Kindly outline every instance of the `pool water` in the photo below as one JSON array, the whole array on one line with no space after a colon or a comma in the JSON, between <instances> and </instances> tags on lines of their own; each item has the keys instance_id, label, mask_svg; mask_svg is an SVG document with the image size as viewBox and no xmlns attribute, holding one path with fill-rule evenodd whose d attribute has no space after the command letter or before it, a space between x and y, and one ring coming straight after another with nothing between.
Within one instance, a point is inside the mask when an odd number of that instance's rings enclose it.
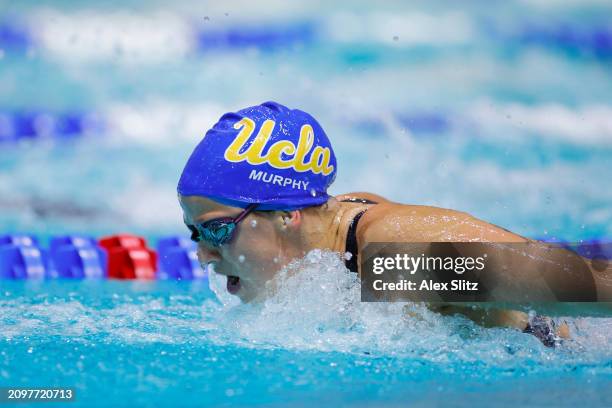
<instances>
[{"instance_id":1,"label":"pool water","mask_svg":"<svg viewBox=\"0 0 612 408\"><path fill-rule=\"evenodd\" d=\"M187 234L176 198L176 183L188 155L203 134L222 113L271 100L308 111L319 120L332 142L338 159L338 173L331 194L368 190L396 201L459 209L528 237L580 242L612 239L612 96L612 5L596 0L579 2L524 0L488 8L481 2L346 3L271 3L266 6L240 2L164 4L160 2L116 1L87 4L65 1L1 3L0 10L0 233L32 233L42 240L65 233L99 236L127 231L147 237L150 243L167 234ZM612 317L555 317L568 321L573 338L556 349L545 348L535 337L511 329L484 329L460 317L442 317L413 304L360 304L357 283L333 255L315 252L294 265L295 276L283 280L280 291L258 305L240 305L225 292L223 279L213 274L209 282L0 281L0 386L72 386L78 399L69 406L216 406L220 405L313 406L509 406L612 406Z\"/></svg>"},{"instance_id":2,"label":"pool water","mask_svg":"<svg viewBox=\"0 0 612 408\"><path fill-rule=\"evenodd\" d=\"M223 277L212 275L210 290L205 282L11 282L4 284L0 300L2 337L0 378L3 384L74 386L78 406L213 406L222 405L311 406L315 404L368 406L375 405L395 406L440 404L454 406L507 406L513 404L574 406L588 400L590 406L609 406L612 401L609 384L612 373L612 351L609 345L611 319L593 318L568 319L574 338L555 349L544 348L535 337L509 329L485 329L459 317L442 317L414 304L360 304L357 278L344 269L334 254L315 251L287 272L301 270L299 274L282 275L283 284L278 292L259 305L235 305L221 289ZM406 308L416 317L406 318Z\"/></svg>"},{"instance_id":3,"label":"pool water","mask_svg":"<svg viewBox=\"0 0 612 408\"><path fill-rule=\"evenodd\" d=\"M609 406L612 402L612 349L610 345L612 318L555 316L557 321L567 321L572 337L554 349L544 347L536 337L511 329L481 327L462 317L442 317L417 304L360 303L360 286L356 276L346 269L336 254L313 251L279 278L278 290L261 303L243 305L225 291L225 278L210 271L209 281L3 281L0 293L0 386L67 386L75 388L76 401L69 406L93 407L98 406L308 406L324 404L335 406L400 406L413 405L488 406L528 405L533 406L575 406L588 400L589 406Z\"/></svg>"}]
</instances>

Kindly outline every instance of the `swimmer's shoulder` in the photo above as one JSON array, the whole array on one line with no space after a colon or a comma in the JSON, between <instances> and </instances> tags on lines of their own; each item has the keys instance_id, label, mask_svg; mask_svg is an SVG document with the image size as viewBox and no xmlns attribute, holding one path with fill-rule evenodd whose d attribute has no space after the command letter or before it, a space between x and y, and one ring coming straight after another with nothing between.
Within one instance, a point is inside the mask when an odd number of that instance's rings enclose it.
<instances>
[{"instance_id":1,"label":"swimmer's shoulder","mask_svg":"<svg viewBox=\"0 0 612 408\"><path fill-rule=\"evenodd\" d=\"M335 197L337 201L342 201L361 200L365 199L366 200L378 204L390 203L390 201L383 197L379 195L371 193L365 192L353 192L351 193L347 193L339 195Z\"/></svg>"},{"instance_id":2,"label":"swimmer's shoulder","mask_svg":"<svg viewBox=\"0 0 612 408\"><path fill-rule=\"evenodd\" d=\"M402 241L415 237L409 235L411 229L403 228L399 235L395 234L398 228L391 228L397 219L404 223L409 219L411 220L416 219L421 220L428 215L435 211L435 207L402 204L391 201L377 194L366 192L352 192L339 195L335 197L338 202L351 202L357 205L361 204L361 211L365 211L359 220L356 232L358 243L367 242L380 241L391 242L395 240Z\"/></svg>"},{"instance_id":3,"label":"swimmer's shoulder","mask_svg":"<svg viewBox=\"0 0 612 408\"><path fill-rule=\"evenodd\" d=\"M376 242L417 242L433 240L431 221L449 213L440 208L418 205L403 204L386 201L370 207L363 216L356 231L359 243ZM470 215L457 212L453 213L454 218L460 223Z\"/></svg>"}]
</instances>

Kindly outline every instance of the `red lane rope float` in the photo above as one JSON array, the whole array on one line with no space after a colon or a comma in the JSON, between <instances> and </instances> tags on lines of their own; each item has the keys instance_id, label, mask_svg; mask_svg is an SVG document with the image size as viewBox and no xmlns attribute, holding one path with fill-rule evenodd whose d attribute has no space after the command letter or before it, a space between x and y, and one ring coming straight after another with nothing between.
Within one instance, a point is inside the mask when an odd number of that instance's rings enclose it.
<instances>
[{"instance_id":1,"label":"red lane rope float","mask_svg":"<svg viewBox=\"0 0 612 408\"><path fill-rule=\"evenodd\" d=\"M101 238L98 244L108 252L108 277L118 279L139 279L150 280L156 278L157 266L157 256L156 252L146 246L144 238L128 234L121 234L112 236Z\"/></svg>"}]
</instances>

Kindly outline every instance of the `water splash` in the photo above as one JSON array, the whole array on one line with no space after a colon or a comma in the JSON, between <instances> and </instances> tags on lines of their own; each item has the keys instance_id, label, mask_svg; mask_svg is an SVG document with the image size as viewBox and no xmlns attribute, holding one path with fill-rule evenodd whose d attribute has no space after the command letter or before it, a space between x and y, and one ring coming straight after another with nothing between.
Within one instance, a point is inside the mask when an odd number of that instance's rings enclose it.
<instances>
[{"instance_id":1,"label":"water splash","mask_svg":"<svg viewBox=\"0 0 612 408\"><path fill-rule=\"evenodd\" d=\"M424 304L404 303L365 303L360 301L360 283L357 275L348 271L337 253L314 249L301 260L295 260L282 270L274 281L269 282L267 296L258 303L223 306L216 315L216 330L208 334L212 342L225 342L229 340L244 347L273 348L328 352L332 351L341 352L416 357L437 362L466 361L478 361L498 365L521 365L525 360L566 362L579 360L600 361L602 357L611 358L612 354L603 344L612 336L612 319L567 319L572 327L573 340L565 342L558 350L547 349L534 337L509 328L483 328L461 316L442 316L431 311ZM223 298L226 294L214 291ZM568 359L569 355L580 356Z\"/></svg>"},{"instance_id":2,"label":"water splash","mask_svg":"<svg viewBox=\"0 0 612 408\"><path fill-rule=\"evenodd\" d=\"M210 290L214 293L218 301L226 308L230 308L238 306L240 302L239 298L228 293L226 288L227 282L227 277L219 274L215 272L214 263L208 263L207 266L209 285Z\"/></svg>"},{"instance_id":3,"label":"water splash","mask_svg":"<svg viewBox=\"0 0 612 408\"><path fill-rule=\"evenodd\" d=\"M576 366L605 368L612 359L612 351L609 346L612 330L612 318L590 318L568 319L573 338L556 349L547 349L534 337L514 329L481 327L460 316L442 316L429 310L423 304L401 303L365 303L360 301L360 284L357 276L346 269L340 254L315 249L301 259L288 264L267 287L267 296L255 303L243 304L226 290L226 278L209 268L210 291L200 283L160 282L15 282L5 283L0 294L0 330L6 342L15 346L57 341L73 344L114 344L128 346L158 345L162 349L174 346L231 348L257 354L268 351L288 351L313 353L340 353L370 358L396 358L440 364L448 369L469 363L496 369L523 370L527 367L552 370L568 370Z\"/></svg>"}]
</instances>

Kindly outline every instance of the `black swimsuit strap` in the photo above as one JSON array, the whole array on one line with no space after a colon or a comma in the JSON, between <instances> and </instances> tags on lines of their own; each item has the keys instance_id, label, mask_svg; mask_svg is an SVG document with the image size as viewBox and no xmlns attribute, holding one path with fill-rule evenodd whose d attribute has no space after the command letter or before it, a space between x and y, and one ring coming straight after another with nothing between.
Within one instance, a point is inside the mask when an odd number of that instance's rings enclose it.
<instances>
[{"instance_id":1,"label":"black swimsuit strap","mask_svg":"<svg viewBox=\"0 0 612 408\"><path fill-rule=\"evenodd\" d=\"M363 210L356 215L351 222L347 234L345 247L345 251L351 253L351 258L345 261L345 265L351 272L358 273L358 266L357 262L358 256L358 246L356 234L356 231L359 220L367 210ZM340 201L343 202L347 202L365 204L376 204L378 203L364 198L352 197Z\"/></svg>"},{"instance_id":2,"label":"black swimsuit strap","mask_svg":"<svg viewBox=\"0 0 612 408\"><path fill-rule=\"evenodd\" d=\"M356 234L356 231L359 220L366 211L365 210L358 213L352 220L348 230L346 240L345 251L350 253L351 255L350 259L345 260L345 265L351 272L358 273L358 266L357 262L358 256L358 246Z\"/></svg>"}]
</instances>

